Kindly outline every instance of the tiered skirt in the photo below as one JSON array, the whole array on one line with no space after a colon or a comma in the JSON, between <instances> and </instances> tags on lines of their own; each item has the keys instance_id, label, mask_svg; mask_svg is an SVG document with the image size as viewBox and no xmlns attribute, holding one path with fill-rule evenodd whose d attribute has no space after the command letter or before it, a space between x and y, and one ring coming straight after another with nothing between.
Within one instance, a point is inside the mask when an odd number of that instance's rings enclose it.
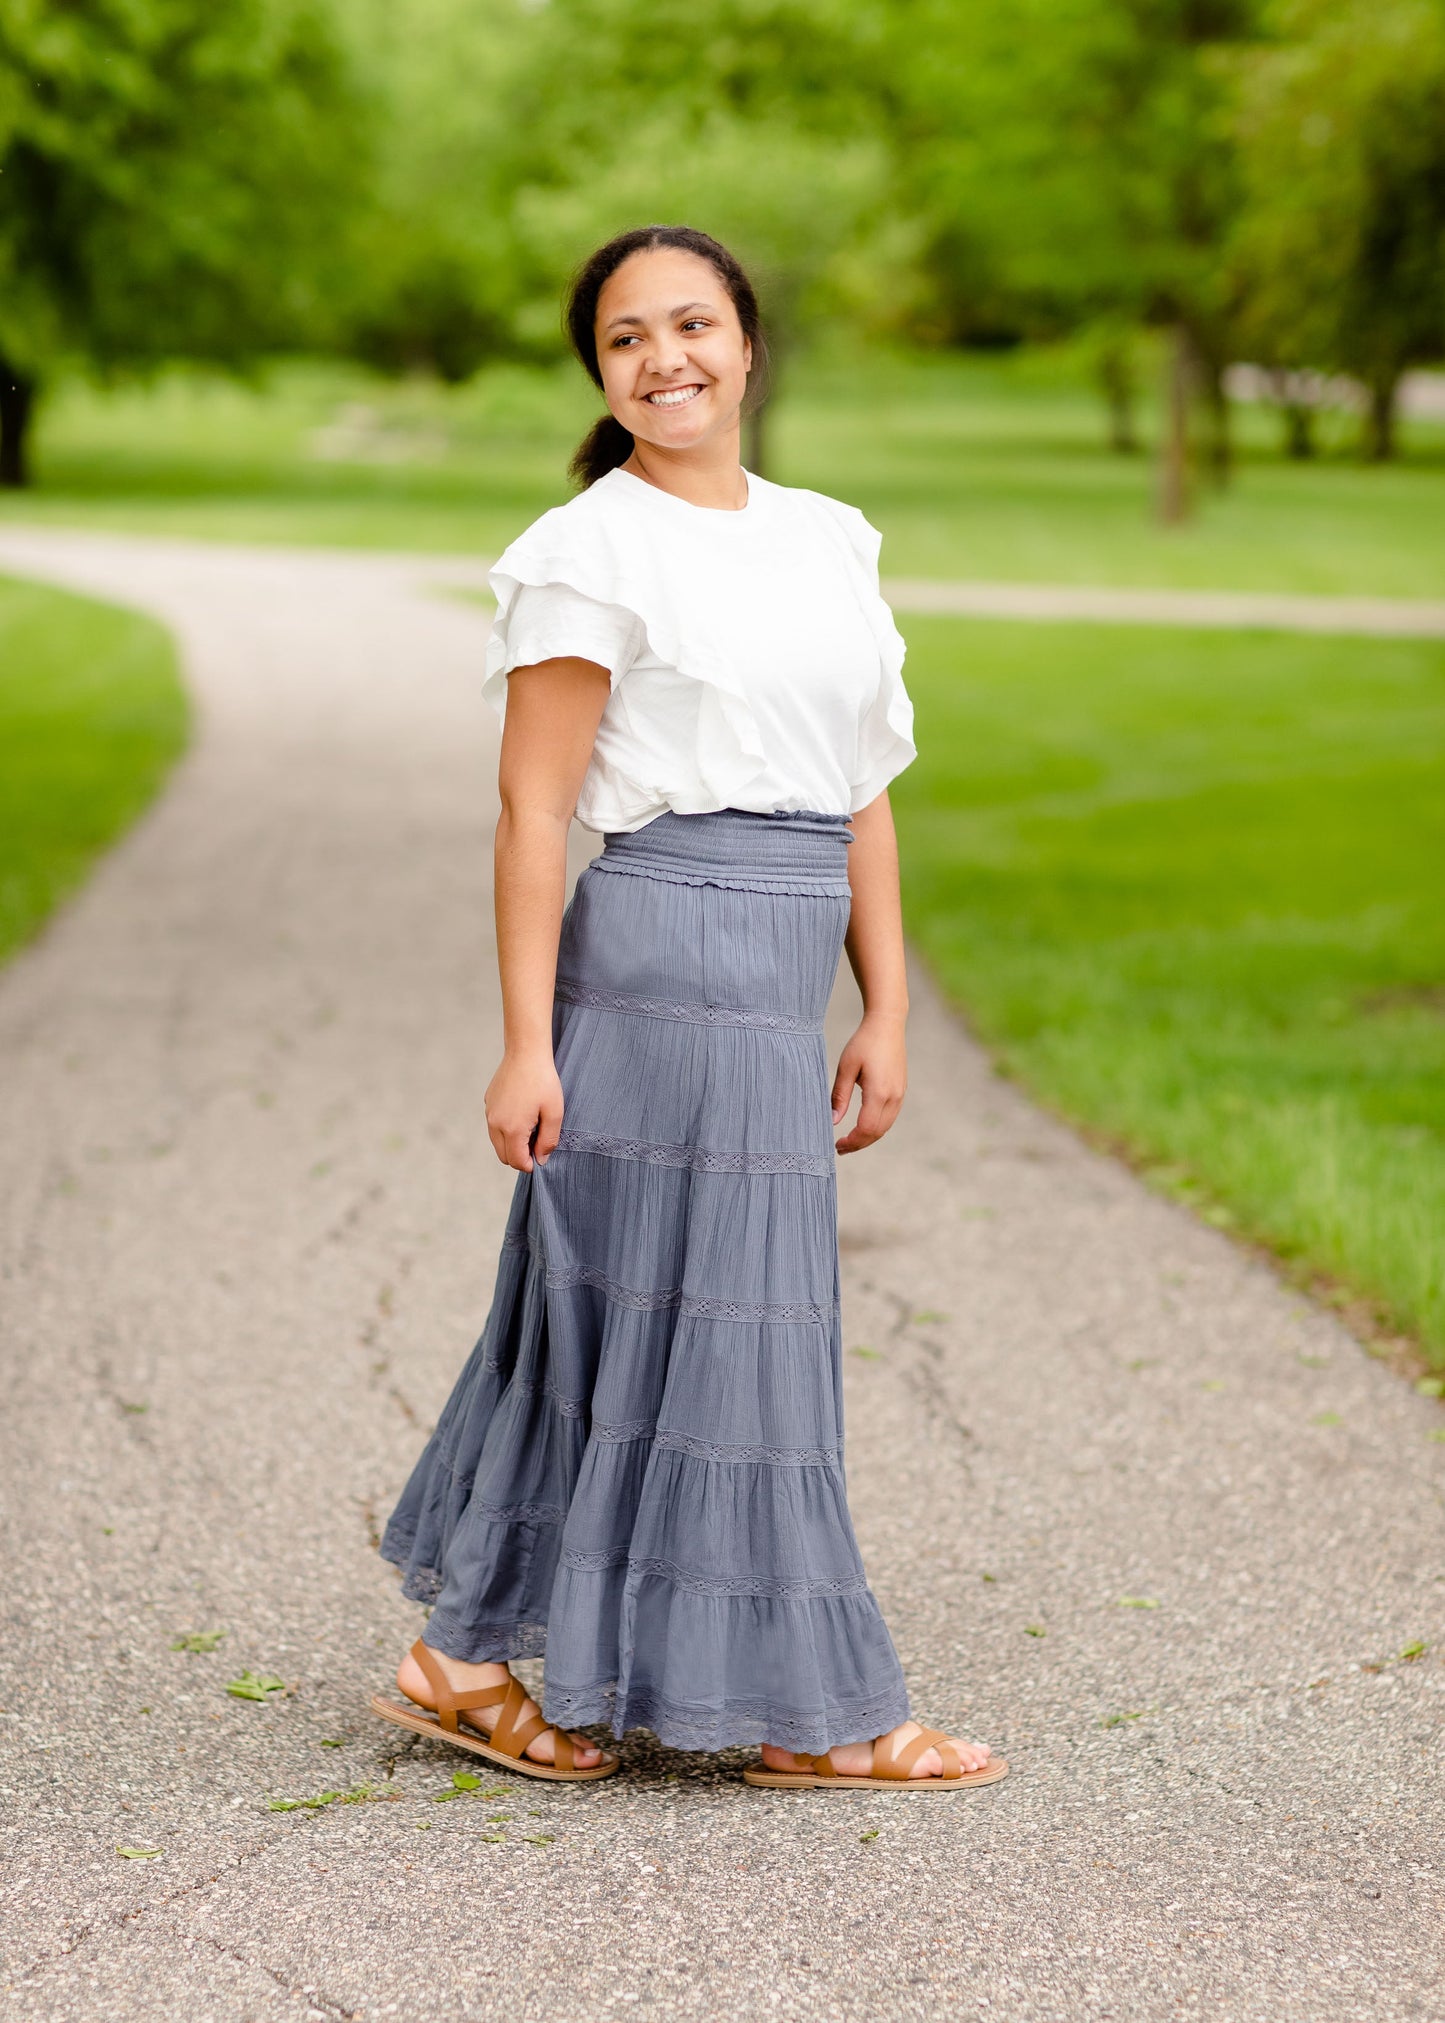
<instances>
[{"instance_id":1,"label":"tiered skirt","mask_svg":"<svg viewBox=\"0 0 1445 2023\"><path fill-rule=\"evenodd\" d=\"M767 1740L808 1752L882 1733L909 1717L901 1666L864 1573L848 1510L844 1474L836 1198L828 1065L822 1027L850 910L844 817L725 812L663 816L607 845L581 876L563 921L554 1020L555 1055L566 1101L562 1139L546 1165L518 1178L487 1324L389 1522L381 1551L404 1570L404 1592L432 1606L425 1641L463 1661L546 1655L543 1713L566 1726L648 1727L668 1746L706 1750Z\"/></svg>"}]
</instances>

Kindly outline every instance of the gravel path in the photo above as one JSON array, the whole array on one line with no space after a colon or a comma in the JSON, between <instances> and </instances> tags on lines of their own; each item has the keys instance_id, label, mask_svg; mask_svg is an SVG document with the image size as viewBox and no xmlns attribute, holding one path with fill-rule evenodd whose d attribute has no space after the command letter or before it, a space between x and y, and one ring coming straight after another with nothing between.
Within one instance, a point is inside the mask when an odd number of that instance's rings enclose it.
<instances>
[{"instance_id":1,"label":"gravel path","mask_svg":"<svg viewBox=\"0 0 1445 2023\"><path fill-rule=\"evenodd\" d=\"M510 1181L485 1146L480 1095L498 1046L486 889L494 731L477 694L484 613L431 594L428 564L5 530L0 562L144 605L176 628L199 700L198 740L170 790L38 943L0 976L0 1254L6 1318L0 1449L7 1571L0 1671L0 1979L8 2014L31 2019L509 2018L566 2023L643 2013L687 2020L1209 2018L1211 2023L1383 2023L1445 2015L1441 1718L1445 1703L1442 1417L1259 1264L1088 1150L999 1081L918 977L913 1098L890 1141L842 1168L852 1499L869 1564L925 1716L993 1740L1016 1766L1005 1785L956 1799L758 1794L713 1760L669 1755L635 1734L612 1786L551 1789L506 1777L442 1805L456 1759L378 1728L364 1708L418 1622L374 1552L375 1533L484 1315ZM267 1802L371 1785L379 1801L272 1812ZM284 1679L287 1695L255 1705L222 1690L247 1668ZM213 1653L173 1650L183 1634L225 1630Z\"/></svg>"}]
</instances>

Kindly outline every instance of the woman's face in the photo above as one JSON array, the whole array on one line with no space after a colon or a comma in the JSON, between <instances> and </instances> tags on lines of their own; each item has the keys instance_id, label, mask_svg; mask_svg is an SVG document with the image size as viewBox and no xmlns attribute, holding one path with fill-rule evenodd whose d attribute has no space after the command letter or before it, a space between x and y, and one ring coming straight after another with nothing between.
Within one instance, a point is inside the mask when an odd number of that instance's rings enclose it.
<instances>
[{"instance_id":1,"label":"woman's face","mask_svg":"<svg viewBox=\"0 0 1445 2023\"><path fill-rule=\"evenodd\" d=\"M633 253L607 280L600 293L596 315L598 357L608 409L634 437L665 450L687 450L736 425L751 362L751 345L744 336L731 297L712 264L694 254L670 247Z\"/></svg>"}]
</instances>

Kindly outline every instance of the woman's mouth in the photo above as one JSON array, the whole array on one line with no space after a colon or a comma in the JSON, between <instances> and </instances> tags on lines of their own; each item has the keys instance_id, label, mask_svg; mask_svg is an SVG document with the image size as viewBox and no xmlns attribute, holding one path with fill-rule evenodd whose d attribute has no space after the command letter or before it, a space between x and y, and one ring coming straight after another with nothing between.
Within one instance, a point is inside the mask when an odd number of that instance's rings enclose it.
<instances>
[{"instance_id":1,"label":"woman's mouth","mask_svg":"<svg viewBox=\"0 0 1445 2023\"><path fill-rule=\"evenodd\" d=\"M687 404L704 390L697 382L680 387L656 390L643 396L647 403L657 408L675 409Z\"/></svg>"}]
</instances>

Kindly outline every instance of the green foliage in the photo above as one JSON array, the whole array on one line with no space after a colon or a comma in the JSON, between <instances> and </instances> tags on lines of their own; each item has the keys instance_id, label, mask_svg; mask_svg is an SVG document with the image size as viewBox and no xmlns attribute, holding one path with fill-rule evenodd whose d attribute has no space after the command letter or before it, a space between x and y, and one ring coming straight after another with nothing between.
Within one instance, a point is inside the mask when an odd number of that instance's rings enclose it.
<instances>
[{"instance_id":1,"label":"green foliage","mask_svg":"<svg viewBox=\"0 0 1445 2023\"><path fill-rule=\"evenodd\" d=\"M1246 340L1255 354L1273 365L1343 370L1361 379L1372 394L1371 446L1377 455L1389 452L1393 392L1404 369L1445 353L1445 10L1431 0L1281 0L1275 10L1278 38L1241 65L1238 118L1248 198L1235 234L1234 256Z\"/></svg>"},{"instance_id":2,"label":"green foliage","mask_svg":"<svg viewBox=\"0 0 1445 2023\"><path fill-rule=\"evenodd\" d=\"M269 1674L259 1674L249 1669L237 1678L227 1683L225 1690L229 1695L245 1700L264 1703L274 1696L285 1692L285 1682L280 1676Z\"/></svg>"},{"instance_id":3,"label":"green foliage","mask_svg":"<svg viewBox=\"0 0 1445 2023\"><path fill-rule=\"evenodd\" d=\"M1055 1105L1146 1160L1180 1167L1306 1277L1323 1271L1373 1299L1384 1318L1417 1334L1445 1366L1445 1027L1438 988L1445 961L1438 867L1445 861L1445 648L1435 643L913 622L908 627L922 754L896 791L911 926L947 985L1009 1067Z\"/></svg>"},{"instance_id":4,"label":"green foliage","mask_svg":"<svg viewBox=\"0 0 1445 2023\"><path fill-rule=\"evenodd\" d=\"M182 1651L194 1654L209 1654L215 1652L225 1637L225 1631L191 1633L183 1635L172 1642L170 1647L172 1651Z\"/></svg>"},{"instance_id":5,"label":"green foliage","mask_svg":"<svg viewBox=\"0 0 1445 2023\"><path fill-rule=\"evenodd\" d=\"M361 145L328 16L308 0L76 0L61 9L41 0L0 0L0 387L26 398L0 413L6 432L4 480L24 478L21 442L29 393L67 363L113 372L186 356L240 363L261 349L319 340L333 329L328 303Z\"/></svg>"},{"instance_id":6,"label":"green foliage","mask_svg":"<svg viewBox=\"0 0 1445 2023\"><path fill-rule=\"evenodd\" d=\"M99 853L127 828L152 798L186 740L187 707L171 642L161 627L148 619L48 588L0 579L0 957L7 955L37 930L52 909L77 886Z\"/></svg>"}]
</instances>

